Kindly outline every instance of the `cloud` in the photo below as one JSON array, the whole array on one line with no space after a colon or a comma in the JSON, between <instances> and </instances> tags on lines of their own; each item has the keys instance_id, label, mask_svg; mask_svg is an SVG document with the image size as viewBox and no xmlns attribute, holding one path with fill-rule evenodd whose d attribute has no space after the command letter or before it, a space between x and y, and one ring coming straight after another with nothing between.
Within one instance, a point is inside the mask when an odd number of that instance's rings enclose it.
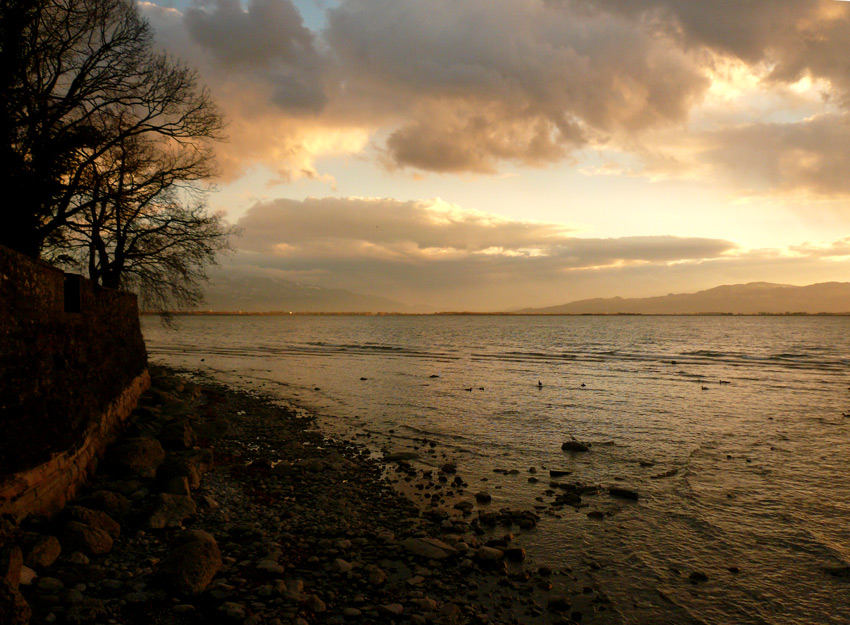
<instances>
[{"instance_id":1,"label":"cloud","mask_svg":"<svg viewBox=\"0 0 850 625\"><path fill-rule=\"evenodd\" d=\"M346 78L346 96L390 114L406 113L386 144L394 164L438 171L491 171L503 160L535 165L563 159L571 150L615 132L633 132L657 125L685 120L688 109L709 84L704 74L686 53L670 45L666 37L645 30L625 18L613 14L564 12L534 1L492 2L481 0L460 3L447 0L426 3L404 0L351 0L330 13L326 38L338 61L338 69ZM381 93L380 101L370 102L370 93Z\"/></svg>"},{"instance_id":2,"label":"cloud","mask_svg":"<svg viewBox=\"0 0 850 625\"><path fill-rule=\"evenodd\" d=\"M368 144L372 128L344 120L332 121L320 114L326 107L324 56L319 51L315 35L304 26L298 13L289 0L252 0L244 10L231 0L197 2L185 13L148 2L139 4L143 13L155 29L158 43L171 53L196 68L225 112L229 139L217 148L225 181L232 181L259 165L266 166L276 173L281 181L325 177L316 167L317 157L360 153Z\"/></svg>"},{"instance_id":3,"label":"cloud","mask_svg":"<svg viewBox=\"0 0 850 625\"><path fill-rule=\"evenodd\" d=\"M801 257L816 258L821 258L831 260L845 260L850 259L850 237L846 237L835 241L824 244L806 243L791 247L790 251L794 254Z\"/></svg>"},{"instance_id":4,"label":"cloud","mask_svg":"<svg viewBox=\"0 0 850 625\"><path fill-rule=\"evenodd\" d=\"M255 164L269 165L285 180L322 176L320 158L341 155L366 155L389 168L448 173L498 173L507 166L539 167L562 162L580 167L584 151L604 150L624 153L643 162L636 170L652 177L709 176L718 169L732 172L739 188L768 188L778 192L849 193L839 174L850 150L841 146L850 109L850 77L846 52L850 47L850 4L831 0L757 0L719 3L684 0L467 0L349 0L329 6L321 29L308 29L292 0L196 0L182 13L142 3L164 45L200 68L231 119L231 142L221 149L227 175L234 178ZM746 142L775 146L781 157L747 154ZM798 152L807 157L798 167L792 161Z\"/></svg>"},{"instance_id":5,"label":"cloud","mask_svg":"<svg viewBox=\"0 0 850 625\"><path fill-rule=\"evenodd\" d=\"M575 231L566 225L513 220L480 211L469 210L438 200L404 202L383 198L309 198L303 201L283 199L257 204L237 223L243 234L237 243L243 254L241 261L265 270L274 269L292 274L321 276L321 286L343 288L415 302L437 302L450 307L491 308L507 307L512 298L539 298L539 292L563 291L575 278L574 274L643 266L667 267L671 264L720 258L737 250L734 243L718 239L659 236L604 239L577 237Z\"/></svg>"},{"instance_id":6,"label":"cloud","mask_svg":"<svg viewBox=\"0 0 850 625\"><path fill-rule=\"evenodd\" d=\"M325 63L315 47L315 34L304 26L300 13L289 0L250 0L244 10L241 0L197 0L184 14L184 24L193 41L208 51L227 73L254 74L257 79L272 86L271 102L287 110L297 112L319 112L327 101L322 84Z\"/></svg>"},{"instance_id":7,"label":"cloud","mask_svg":"<svg viewBox=\"0 0 850 625\"><path fill-rule=\"evenodd\" d=\"M850 114L833 114L814 117L797 123L763 123L747 124L722 130L705 137L709 147L704 156L736 179L739 185L757 191L804 191L825 196L850 194Z\"/></svg>"},{"instance_id":8,"label":"cloud","mask_svg":"<svg viewBox=\"0 0 850 625\"><path fill-rule=\"evenodd\" d=\"M763 64L766 70L765 79L772 81L794 83L807 74L828 79L839 87L846 106L850 101L850 76L847 71L845 52L850 44L850 6L831 0L750 0L746 2L695 2L688 0L639 0L628 2L613 0L582 0L581 4L590 7L600 7L615 13L628 15L636 20L649 21L673 36L686 46L707 48L723 56L732 56L752 66ZM572 10L578 3L572 0L552 0L552 4Z\"/></svg>"}]
</instances>

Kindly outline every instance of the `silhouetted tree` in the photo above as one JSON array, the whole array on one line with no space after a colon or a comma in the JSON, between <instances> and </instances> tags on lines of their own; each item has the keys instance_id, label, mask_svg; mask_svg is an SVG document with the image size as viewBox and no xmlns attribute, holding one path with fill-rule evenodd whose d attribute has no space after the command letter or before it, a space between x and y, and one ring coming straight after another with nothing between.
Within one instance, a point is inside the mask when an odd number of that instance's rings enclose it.
<instances>
[{"instance_id":1,"label":"silhouetted tree","mask_svg":"<svg viewBox=\"0 0 850 625\"><path fill-rule=\"evenodd\" d=\"M131 0L0 0L0 134L3 141L0 168L0 184L10 201L4 203L0 243L36 257L47 248L61 248L69 235L69 226L80 227L78 216L104 203L117 188L101 184L96 172L114 158L113 151L129 145L134 138L150 137L149 146L167 140L204 151L204 143L220 138L223 117L206 89L200 86L195 72L154 50L152 31Z\"/></svg>"},{"instance_id":2,"label":"silhouetted tree","mask_svg":"<svg viewBox=\"0 0 850 625\"><path fill-rule=\"evenodd\" d=\"M66 239L53 252L62 253L65 259L86 268L92 281L105 287L137 290L145 307L162 310L169 306L190 307L201 301L200 283L205 279L204 267L215 263L217 254L227 249L231 230L223 226L219 217L208 213L204 203L205 189L196 184L213 173L212 153L207 149L160 138L133 136L125 139L92 164L84 178L90 193L83 210L79 211L69 220Z\"/></svg>"}]
</instances>

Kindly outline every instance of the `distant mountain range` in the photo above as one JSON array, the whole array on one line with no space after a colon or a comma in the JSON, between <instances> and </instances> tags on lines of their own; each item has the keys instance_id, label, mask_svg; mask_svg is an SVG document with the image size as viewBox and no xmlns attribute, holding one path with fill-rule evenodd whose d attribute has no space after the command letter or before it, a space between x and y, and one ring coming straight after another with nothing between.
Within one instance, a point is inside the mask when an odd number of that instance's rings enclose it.
<instances>
[{"instance_id":1,"label":"distant mountain range","mask_svg":"<svg viewBox=\"0 0 850 625\"><path fill-rule=\"evenodd\" d=\"M538 314L709 314L732 313L736 314L831 313L850 313L850 283L829 282L800 287L762 282L722 286L698 292L643 298L601 298L581 300L561 305L542 308L526 308L515 312Z\"/></svg>"},{"instance_id":2,"label":"distant mountain range","mask_svg":"<svg viewBox=\"0 0 850 625\"><path fill-rule=\"evenodd\" d=\"M334 289L304 284L277 278L260 276L224 275L220 274L212 277L205 290L205 302L198 308L215 311L240 312L329 312L352 313L375 312L409 312L408 306L384 297L364 295L341 289Z\"/></svg>"}]
</instances>

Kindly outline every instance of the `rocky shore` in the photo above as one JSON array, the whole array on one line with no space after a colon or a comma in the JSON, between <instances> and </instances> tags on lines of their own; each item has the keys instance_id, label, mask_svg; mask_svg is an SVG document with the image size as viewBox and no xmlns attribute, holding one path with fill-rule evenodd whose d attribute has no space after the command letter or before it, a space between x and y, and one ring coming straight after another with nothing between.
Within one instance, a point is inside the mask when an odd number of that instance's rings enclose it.
<instances>
[{"instance_id":1,"label":"rocky shore","mask_svg":"<svg viewBox=\"0 0 850 625\"><path fill-rule=\"evenodd\" d=\"M172 624L229 623L247 625L375 623L528 623L617 622L605 597L592 588L579 586L571 571L526 566L521 534L535 531L538 518L533 510L490 510L487 492L472 492L450 460L434 471L414 467L405 453L376 460L369 451L351 441L331 440L315 429L312 418L266 398L152 366L153 387L143 399L123 437L109 451L85 492L52 521L30 519L19 527L0 527L0 622L4 625L32 623ZM423 452L435 453L434 442L422 441ZM398 486L417 493L418 506Z\"/></svg>"}]
</instances>

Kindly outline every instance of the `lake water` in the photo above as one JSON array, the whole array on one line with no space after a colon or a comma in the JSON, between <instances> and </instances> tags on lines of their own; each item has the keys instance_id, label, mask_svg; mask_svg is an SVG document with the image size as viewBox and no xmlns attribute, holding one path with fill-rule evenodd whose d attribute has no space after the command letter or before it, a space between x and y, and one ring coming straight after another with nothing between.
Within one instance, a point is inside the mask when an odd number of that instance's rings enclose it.
<instances>
[{"instance_id":1,"label":"lake water","mask_svg":"<svg viewBox=\"0 0 850 625\"><path fill-rule=\"evenodd\" d=\"M590 505L577 511L567 506L554 516L544 514L538 529L520 536L531 563L570 567L604 590L616 609L595 622L747 624L850 624L850 416L850 338L850 317L266 316L178 317L176 330L167 330L155 318L144 318L143 328L152 360L206 372L224 382L273 394L315 412L324 428L336 436L354 437L377 450L405 451L427 439L454 461L473 493L484 488L493 496L492 508L541 506L548 483L544 467L572 471L571 479L592 485L628 487L641 493L638 502L612 498L605 491L583 500ZM593 444L587 453L563 453L561 444L572 437ZM537 467L540 483L529 484L528 468ZM708 580L693 584L689 577L696 570ZM518 469L520 474L493 473L493 469ZM604 520L588 518L590 511L604 512Z\"/></svg>"}]
</instances>

